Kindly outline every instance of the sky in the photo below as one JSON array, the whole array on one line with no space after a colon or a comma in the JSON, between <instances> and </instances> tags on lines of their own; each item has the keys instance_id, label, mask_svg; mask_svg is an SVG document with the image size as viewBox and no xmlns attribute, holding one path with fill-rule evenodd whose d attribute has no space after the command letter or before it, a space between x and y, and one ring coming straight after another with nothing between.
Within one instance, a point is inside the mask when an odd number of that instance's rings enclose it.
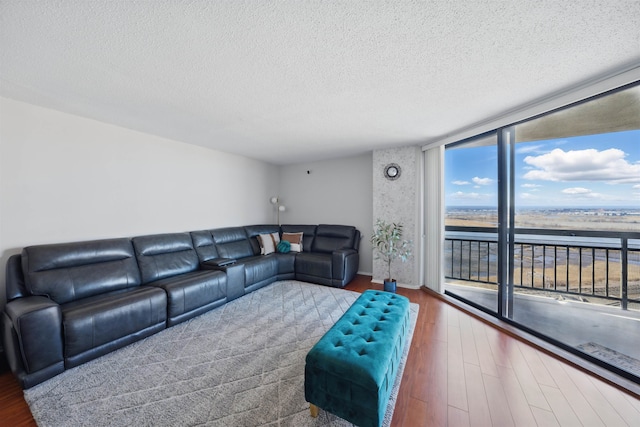
<instances>
[{"instance_id":1,"label":"sky","mask_svg":"<svg viewBox=\"0 0 640 427\"><path fill-rule=\"evenodd\" d=\"M520 143L516 144L515 165L516 207L634 207L640 209L640 130L629 131ZM445 206L497 206L497 146L450 149L445 152Z\"/></svg>"}]
</instances>

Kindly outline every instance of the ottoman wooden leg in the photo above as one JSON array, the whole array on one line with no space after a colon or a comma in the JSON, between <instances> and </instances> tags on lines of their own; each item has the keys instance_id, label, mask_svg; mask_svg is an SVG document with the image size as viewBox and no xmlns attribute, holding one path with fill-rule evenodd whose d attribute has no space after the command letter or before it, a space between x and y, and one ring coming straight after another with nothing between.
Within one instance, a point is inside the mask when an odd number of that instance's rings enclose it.
<instances>
[{"instance_id":1,"label":"ottoman wooden leg","mask_svg":"<svg viewBox=\"0 0 640 427\"><path fill-rule=\"evenodd\" d=\"M315 405L314 404L310 404L310 413L313 418L317 418L319 412L319 408Z\"/></svg>"}]
</instances>

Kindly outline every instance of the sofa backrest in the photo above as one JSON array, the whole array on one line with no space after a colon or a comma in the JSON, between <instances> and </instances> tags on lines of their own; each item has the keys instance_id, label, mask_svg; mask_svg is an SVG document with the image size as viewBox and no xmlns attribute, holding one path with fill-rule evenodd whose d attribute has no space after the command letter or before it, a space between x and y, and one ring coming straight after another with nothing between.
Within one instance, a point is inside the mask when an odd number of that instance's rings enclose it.
<instances>
[{"instance_id":1,"label":"sofa backrest","mask_svg":"<svg viewBox=\"0 0 640 427\"><path fill-rule=\"evenodd\" d=\"M315 225L282 225L281 228L282 233L294 233L303 232L303 252L311 252L317 226Z\"/></svg>"},{"instance_id":2,"label":"sofa backrest","mask_svg":"<svg viewBox=\"0 0 640 427\"><path fill-rule=\"evenodd\" d=\"M336 250L343 249L354 249L354 242L356 233L356 229L352 226L319 224L317 228L315 238L313 242L312 250L315 252L326 253L330 253Z\"/></svg>"},{"instance_id":3,"label":"sofa backrest","mask_svg":"<svg viewBox=\"0 0 640 427\"><path fill-rule=\"evenodd\" d=\"M141 279L133 248L130 240L125 238L80 242L42 245L26 247L22 250L22 266L26 288L30 294L46 296L60 304L103 293L140 285Z\"/></svg>"},{"instance_id":4,"label":"sofa backrest","mask_svg":"<svg viewBox=\"0 0 640 427\"><path fill-rule=\"evenodd\" d=\"M248 238L244 227L230 227L211 230L211 231L219 256L223 258L239 259L255 255Z\"/></svg>"},{"instance_id":5,"label":"sofa backrest","mask_svg":"<svg viewBox=\"0 0 640 427\"><path fill-rule=\"evenodd\" d=\"M142 279L142 283L147 283L196 270L199 268L199 263L198 256L195 250L189 233L167 233L163 234L140 236L134 237L132 240Z\"/></svg>"},{"instance_id":6,"label":"sofa backrest","mask_svg":"<svg viewBox=\"0 0 640 427\"><path fill-rule=\"evenodd\" d=\"M277 225L254 225L250 226L244 226L245 230L250 242L254 255L257 255L261 253L261 249L258 240L257 236L261 234L269 234L276 233L280 234L280 227Z\"/></svg>"},{"instance_id":7,"label":"sofa backrest","mask_svg":"<svg viewBox=\"0 0 640 427\"><path fill-rule=\"evenodd\" d=\"M209 230L192 231L191 233L192 241L200 262L208 261L219 257L213 238Z\"/></svg>"}]
</instances>

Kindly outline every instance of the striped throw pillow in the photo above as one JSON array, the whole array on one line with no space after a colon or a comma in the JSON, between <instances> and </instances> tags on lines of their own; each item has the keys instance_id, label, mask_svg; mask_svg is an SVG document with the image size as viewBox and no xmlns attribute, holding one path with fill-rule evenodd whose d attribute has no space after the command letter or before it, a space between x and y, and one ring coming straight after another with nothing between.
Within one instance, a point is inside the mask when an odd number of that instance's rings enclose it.
<instances>
[{"instance_id":1,"label":"striped throw pillow","mask_svg":"<svg viewBox=\"0 0 640 427\"><path fill-rule=\"evenodd\" d=\"M260 245L261 251L261 255L267 255L275 252L277 245L280 241L279 234L277 233L271 233L269 234L261 234L257 236L258 241Z\"/></svg>"}]
</instances>

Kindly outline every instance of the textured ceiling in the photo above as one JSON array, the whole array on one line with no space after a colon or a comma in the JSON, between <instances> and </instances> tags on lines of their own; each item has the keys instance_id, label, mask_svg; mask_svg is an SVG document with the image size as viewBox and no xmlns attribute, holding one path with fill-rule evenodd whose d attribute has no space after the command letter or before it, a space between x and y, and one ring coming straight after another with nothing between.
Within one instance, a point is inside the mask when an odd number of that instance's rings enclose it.
<instances>
[{"instance_id":1,"label":"textured ceiling","mask_svg":"<svg viewBox=\"0 0 640 427\"><path fill-rule=\"evenodd\" d=\"M0 95L153 134L279 164L314 161L400 145L419 144L614 69L640 61L640 1L539 1L521 0L499 1L317 1L218 1L0 0Z\"/></svg>"}]
</instances>

